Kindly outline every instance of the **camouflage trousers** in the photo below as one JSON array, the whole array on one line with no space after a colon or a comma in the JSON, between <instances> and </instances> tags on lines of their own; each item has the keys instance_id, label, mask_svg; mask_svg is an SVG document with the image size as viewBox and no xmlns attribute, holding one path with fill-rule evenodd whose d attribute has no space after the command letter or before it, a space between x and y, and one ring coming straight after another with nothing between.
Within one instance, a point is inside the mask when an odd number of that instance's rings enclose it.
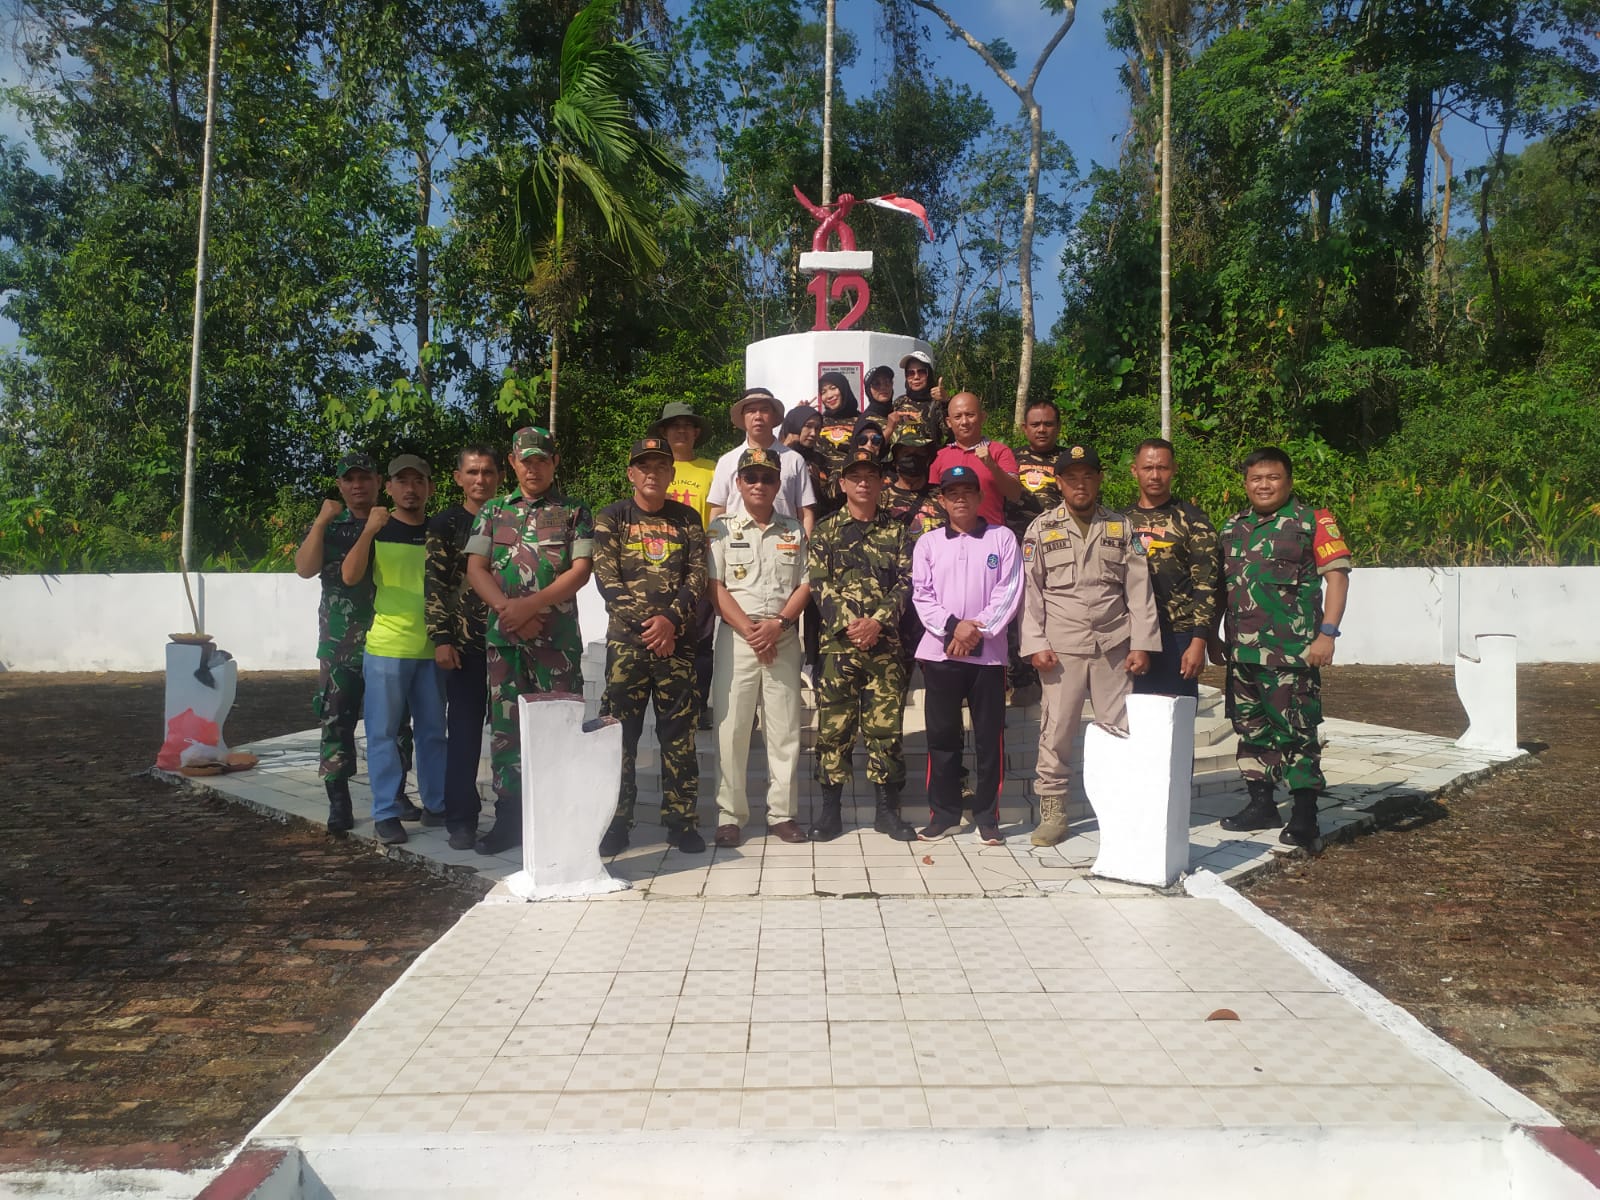
<instances>
[{"instance_id":1,"label":"camouflage trousers","mask_svg":"<svg viewBox=\"0 0 1600 1200\"><path fill-rule=\"evenodd\" d=\"M1239 740L1236 763L1246 781L1284 781L1290 790L1321 789L1326 785L1320 766L1318 731L1322 718L1319 671L1314 668L1283 668L1229 663L1227 681L1227 711Z\"/></svg>"},{"instance_id":2,"label":"camouflage trousers","mask_svg":"<svg viewBox=\"0 0 1600 1200\"><path fill-rule=\"evenodd\" d=\"M695 671L695 644L677 643L673 654L663 658L642 646L607 640L605 711L621 723L623 731L623 755L616 817L632 828L637 797L636 758L646 710L653 702L660 759L661 823L670 829L693 828L697 823L699 773L695 739L698 711Z\"/></svg>"},{"instance_id":3,"label":"camouflage trousers","mask_svg":"<svg viewBox=\"0 0 1600 1200\"><path fill-rule=\"evenodd\" d=\"M498 814L520 816L522 789L521 749L518 698L526 694L561 692L583 695L581 662L525 645L507 647L487 646L487 651L487 678L489 690L489 720L491 732L491 769Z\"/></svg>"},{"instance_id":4,"label":"camouflage trousers","mask_svg":"<svg viewBox=\"0 0 1600 1200\"><path fill-rule=\"evenodd\" d=\"M852 755L858 727L867 747L867 778L872 783L901 787L905 781L902 721L907 672L899 647L880 644L870 653L854 649L823 652L817 688L818 727L815 779L823 787L844 785L853 774Z\"/></svg>"},{"instance_id":5,"label":"camouflage trousers","mask_svg":"<svg viewBox=\"0 0 1600 1200\"><path fill-rule=\"evenodd\" d=\"M319 658L319 686L313 701L313 710L320 727L320 753L319 776L326 781L348 781L356 772L355 728L364 711L363 655L358 652L352 657ZM411 768L413 739L409 717L402 725L398 738L402 769L409 774Z\"/></svg>"}]
</instances>

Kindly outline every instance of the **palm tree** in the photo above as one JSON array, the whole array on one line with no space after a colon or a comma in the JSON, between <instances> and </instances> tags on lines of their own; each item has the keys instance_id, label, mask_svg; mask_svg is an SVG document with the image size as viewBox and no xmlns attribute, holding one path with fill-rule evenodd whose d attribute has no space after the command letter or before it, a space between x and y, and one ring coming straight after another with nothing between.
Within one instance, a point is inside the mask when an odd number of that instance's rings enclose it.
<instances>
[{"instance_id":1,"label":"palm tree","mask_svg":"<svg viewBox=\"0 0 1600 1200\"><path fill-rule=\"evenodd\" d=\"M509 211L504 233L513 268L526 278L530 315L551 333L549 429L556 431L561 340L576 315L586 292L581 233L614 256L617 265L634 275L659 268L665 257L657 237L663 202L688 193L689 175L655 127L662 113L658 90L667 68L663 56L636 38L617 39L619 0L592 0L572 18L564 36L559 63L559 92L548 114L545 139L535 155L508 185Z\"/></svg>"}]
</instances>

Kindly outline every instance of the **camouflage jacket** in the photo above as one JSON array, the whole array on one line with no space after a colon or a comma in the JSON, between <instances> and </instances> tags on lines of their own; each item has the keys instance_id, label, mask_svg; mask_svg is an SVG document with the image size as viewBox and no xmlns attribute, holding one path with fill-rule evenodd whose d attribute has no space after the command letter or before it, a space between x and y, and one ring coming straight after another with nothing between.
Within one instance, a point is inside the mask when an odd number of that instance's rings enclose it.
<instances>
[{"instance_id":1,"label":"camouflage jacket","mask_svg":"<svg viewBox=\"0 0 1600 1200\"><path fill-rule=\"evenodd\" d=\"M945 515L938 502L935 490L929 485L918 491L903 488L894 482L888 482L880 493L879 510L907 527L908 540L912 545L925 532L943 527L946 523Z\"/></svg>"},{"instance_id":2,"label":"camouflage jacket","mask_svg":"<svg viewBox=\"0 0 1600 1200\"><path fill-rule=\"evenodd\" d=\"M483 556L507 598L526 596L546 587L572 567L574 560L594 556L593 524L587 507L553 489L531 501L519 491L486 503L474 522L465 552ZM541 633L532 640L532 645L582 657L576 598L571 598L551 608ZM524 639L500 630L498 620L491 615L487 621L486 644L501 648L524 643Z\"/></svg>"},{"instance_id":3,"label":"camouflage jacket","mask_svg":"<svg viewBox=\"0 0 1600 1200\"><path fill-rule=\"evenodd\" d=\"M322 589L318 617L319 624L317 658L326 661L341 661L359 657L364 651L366 635L373 621L375 589L371 571L356 585L345 585L341 573L343 560L358 540L366 521L356 518L348 508L328 525L324 533L322 565L319 574Z\"/></svg>"},{"instance_id":4,"label":"camouflage jacket","mask_svg":"<svg viewBox=\"0 0 1600 1200\"><path fill-rule=\"evenodd\" d=\"M934 399L918 400L903 394L895 400L890 413L898 412L911 414L909 418L902 418L898 427L905 425L909 419L931 438L931 447L935 452L952 440L947 421L944 404Z\"/></svg>"},{"instance_id":5,"label":"camouflage jacket","mask_svg":"<svg viewBox=\"0 0 1600 1200\"><path fill-rule=\"evenodd\" d=\"M1350 567L1350 552L1330 511L1313 509L1292 498L1276 512L1263 515L1247 509L1224 522L1220 535L1223 571L1226 585L1226 638L1232 662L1274 667L1305 667L1303 654L1317 633L1322 615L1321 573Z\"/></svg>"},{"instance_id":6,"label":"camouflage jacket","mask_svg":"<svg viewBox=\"0 0 1600 1200\"><path fill-rule=\"evenodd\" d=\"M819 467L819 472L812 477L817 501L817 514L820 518L837 510L845 504L841 486L840 470L850 452L857 418L833 419L825 414L815 447L812 452Z\"/></svg>"},{"instance_id":7,"label":"camouflage jacket","mask_svg":"<svg viewBox=\"0 0 1600 1200\"><path fill-rule=\"evenodd\" d=\"M436 646L447 645L481 655L485 644L488 612L487 606L466 583L466 545L476 518L465 506L458 504L432 517L427 526L424 595L425 617L429 639Z\"/></svg>"},{"instance_id":8,"label":"camouflage jacket","mask_svg":"<svg viewBox=\"0 0 1600 1200\"><path fill-rule=\"evenodd\" d=\"M1206 635L1213 629L1222 593L1222 578L1216 530L1198 508L1185 501L1171 499L1167 503L1149 510L1136 505L1124 511L1136 539L1142 543L1149 568L1162 626L1165 631Z\"/></svg>"},{"instance_id":9,"label":"camouflage jacket","mask_svg":"<svg viewBox=\"0 0 1600 1200\"><path fill-rule=\"evenodd\" d=\"M669 499L660 510L647 514L630 497L601 509L594 522L594 576L608 609L608 640L625 644L642 644L641 627L646 620L658 615L667 616L676 629L679 649L693 643L696 635L694 608L708 588L706 536L695 510Z\"/></svg>"},{"instance_id":10,"label":"camouflage jacket","mask_svg":"<svg viewBox=\"0 0 1600 1200\"><path fill-rule=\"evenodd\" d=\"M1053 448L1045 454L1038 454L1025 445L1014 452L1018 468L1018 477L1022 490L1019 500L1005 503L1005 522L1020 541L1033 519L1062 504L1062 497L1055 480L1055 463L1060 453L1060 447Z\"/></svg>"},{"instance_id":11,"label":"camouflage jacket","mask_svg":"<svg viewBox=\"0 0 1600 1200\"><path fill-rule=\"evenodd\" d=\"M876 619L882 628L879 646L898 649L898 619L909 601L912 539L905 525L880 508L872 521L858 521L844 508L816 525L809 549L809 576L819 612L820 650L825 653L852 649L844 631L851 621L864 617Z\"/></svg>"}]
</instances>

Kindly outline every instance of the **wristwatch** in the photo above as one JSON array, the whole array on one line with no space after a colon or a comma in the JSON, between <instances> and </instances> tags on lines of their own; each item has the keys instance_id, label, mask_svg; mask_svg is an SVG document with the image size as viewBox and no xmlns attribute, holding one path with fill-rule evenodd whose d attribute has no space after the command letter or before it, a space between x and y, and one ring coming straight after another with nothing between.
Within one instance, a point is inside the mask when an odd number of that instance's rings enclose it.
<instances>
[{"instance_id":1,"label":"wristwatch","mask_svg":"<svg viewBox=\"0 0 1600 1200\"><path fill-rule=\"evenodd\" d=\"M797 624L797 620L793 618L784 617L780 615L778 619L780 623L780 630L787 631L794 628Z\"/></svg>"},{"instance_id":2,"label":"wristwatch","mask_svg":"<svg viewBox=\"0 0 1600 1200\"><path fill-rule=\"evenodd\" d=\"M1337 638L1342 634L1338 625L1326 623L1319 625L1319 633L1333 638Z\"/></svg>"}]
</instances>

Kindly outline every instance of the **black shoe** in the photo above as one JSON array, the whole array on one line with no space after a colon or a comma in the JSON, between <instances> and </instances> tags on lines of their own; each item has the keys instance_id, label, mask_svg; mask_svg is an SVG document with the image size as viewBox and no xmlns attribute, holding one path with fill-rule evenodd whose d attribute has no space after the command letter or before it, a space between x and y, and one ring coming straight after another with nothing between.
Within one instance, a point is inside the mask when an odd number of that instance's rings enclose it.
<instances>
[{"instance_id":1,"label":"black shoe","mask_svg":"<svg viewBox=\"0 0 1600 1200\"><path fill-rule=\"evenodd\" d=\"M477 842L476 826L458 826L449 831L448 845L452 849L460 851L474 850Z\"/></svg>"},{"instance_id":2,"label":"black shoe","mask_svg":"<svg viewBox=\"0 0 1600 1200\"><path fill-rule=\"evenodd\" d=\"M1320 854L1325 846L1318 826L1317 811L1317 791L1313 789L1296 789L1292 794L1293 803L1290 819L1278 838L1281 844L1297 846L1312 855Z\"/></svg>"},{"instance_id":3,"label":"black shoe","mask_svg":"<svg viewBox=\"0 0 1600 1200\"><path fill-rule=\"evenodd\" d=\"M821 811L812 822L807 835L810 840L823 841L831 841L842 835L842 785L825 786L822 789Z\"/></svg>"},{"instance_id":4,"label":"black shoe","mask_svg":"<svg viewBox=\"0 0 1600 1200\"><path fill-rule=\"evenodd\" d=\"M910 842L918 840L918 830L899 815L899 790L897 786L877 784L875 788L877 802L874 823L874 830L897 841Z\"/></svg>"},{"instance_id":5,"label":"black shoe","mask_svg":"<svg viewBox=\"0 0 1600 1200\"><path fill-rule=\"evenodd\" d=\"M391 818L375 821L374 832L380 842L387 845L402 844L408 842L408 836L400 820Z\"/></svg>"},{"instance_id":6,"label":"black shoe","mask_svg":"<svg viewBox=\"0 0 1600 1200\"><path fill-rule=\"evenodd\" d=\"M668 844L683 854L697 854L704 853L706 849L706 842L696 827L687 827L682 829L668 832Z\"/></svg>"},{"instance_id":7,"label":"black shoe","mask_svg":"<svg viewBox=\"0 0 1600 1200\"><path fill-rule=\"evenodd\" d=\"M614 819L599 843L599 852L602 857L608 858L613 857L627 848L630 843L629 828L625 820Z\"/></svg>"},{"instance_id":8,"label":"black shoe","mask_svg":"<svg viewBox=\"0 0 1600 1200\"><path fill-rule=\"evenodd\" d=\"M1273 795L1273 785L1266 781L1249 781L1248 786L1250 798L1246 806L1233 815L1223 818L1219 823L1224 830L1240 832L1280 828L1283 822Z\"/></svg>"},{"instance_id":9,"label":"black shoe","mask_svg":"<svg viewBox=\"0 0 1600 1200\"><path fill-rule=\"evenodd\" d=\"M420 817L420 822L423 828L446 828L446 819L443 812L434 812L433 810L424 808Z\"/></svg>"},{"instance_id":10,"label":"black shoe","mask_svg":"<svg viewBox=\"0 0 1600 1200\"><path fill-rule=\"evenodd\" d=\"M495 825L485 834L478 838L474 848L479 855L496 855L501 854L521 844L522 836L520 828L515 828L498 820Z\"/></svg>"},{"instance_id":11,"label":"black shoe","mask_svg":"<svg viewBox=\"0 0 1600 1200\"><path fill-rule=\"evenodd\" d=\"M960 829L960 821L951 821L938 816L934 816L927 827L919 831L915 831L916 838L923 841L935 841L954 834Z\"/></svg>"},{"instance_id":12,"label":"black shoe","mask_svg":"<svg viewBox=\"0 0 1600 1200\"><path fill-rule=\"evenodd\" d=\"M327 827L328 833L339 834L350 832L354 826L353 808L347 782L343 780L326 780L325 785L329 801Z\"/></svg>"},{"instance_id":13,"label":"black shoe","mask_svg":"<svg viewBox=\"0 0 1600 1200\"><path fill-rule=\"evenodd\" d=\"M398 819L407 822L419 822L422 818L423 810L403 794L396 797L396 802L399 807Z\"/></svg>"}]
</instances>

